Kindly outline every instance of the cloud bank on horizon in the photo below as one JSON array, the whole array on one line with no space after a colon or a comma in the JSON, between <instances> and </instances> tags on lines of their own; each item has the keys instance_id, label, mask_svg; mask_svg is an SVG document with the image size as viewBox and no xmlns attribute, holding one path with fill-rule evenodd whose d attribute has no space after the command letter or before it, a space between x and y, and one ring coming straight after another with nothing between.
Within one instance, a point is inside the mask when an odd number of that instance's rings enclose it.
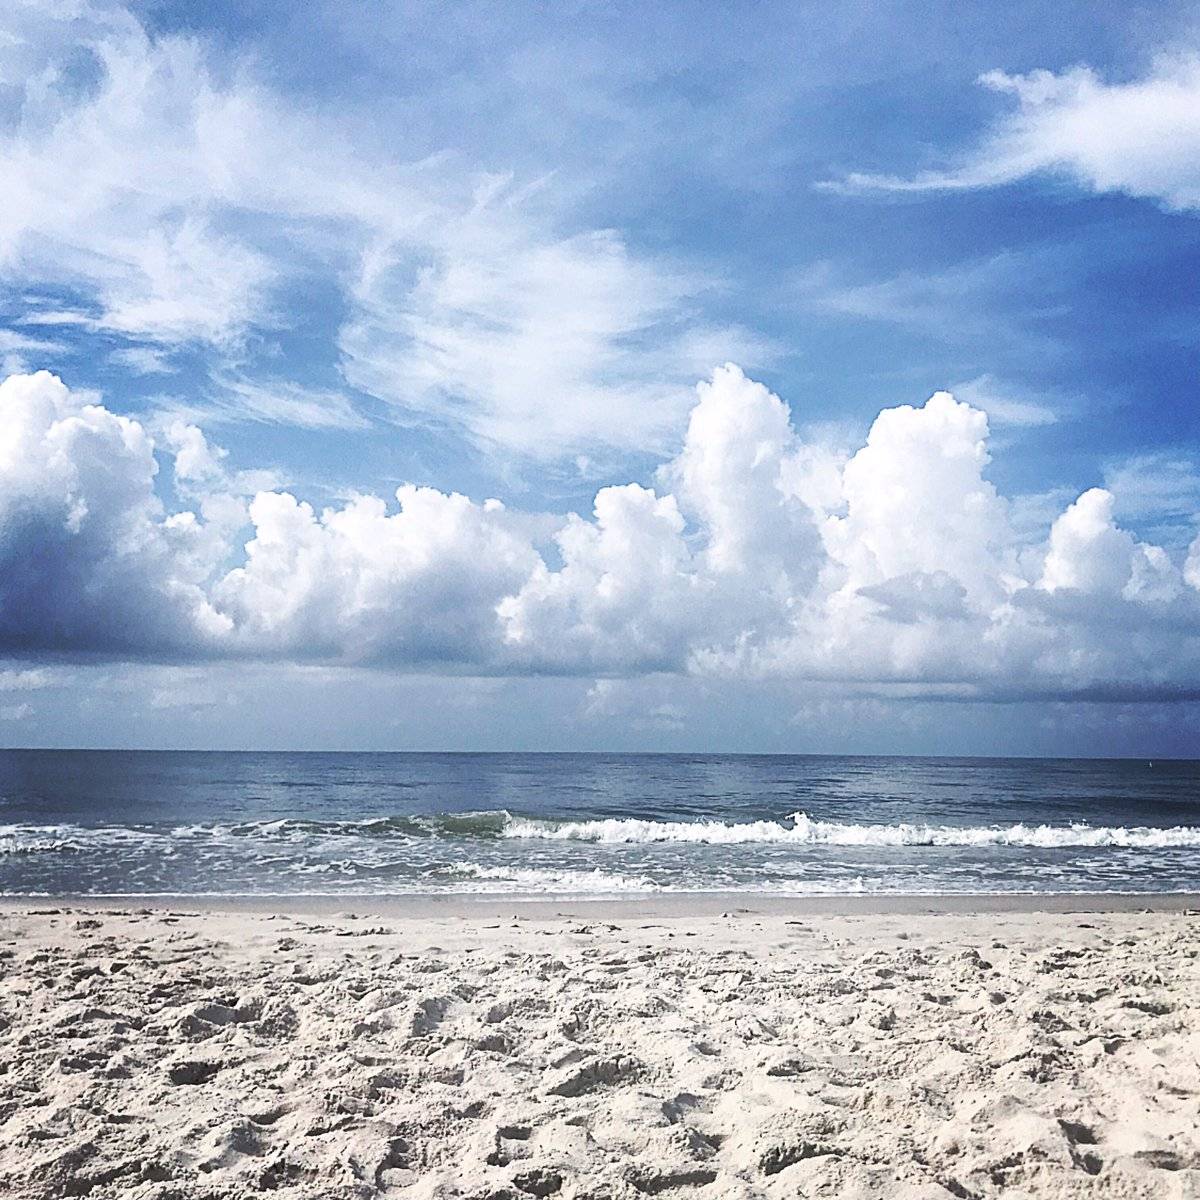
<instances>
[{"instance_id":1,"label":"cloud bank on horizon","mask_svg":"<svg viewBox=\"0 0 1200 1200\"><path fill-rule=\"evenodd\" d=\"M283 489L246 490L255 480L232 474L199 428L176 422L160 437L46 372L8 377L0 386L0 652L15 656L193 661L217 658L282 659L484 674L575 674L622 677L661 672L913 685L944 695L1193 698L1200 689L1200 535L1180 560L1118 526L1111 492L1091 487L1060 512L1041 543L1021 540L1008 502L988 480L987 415L945 393L879 413L863 445L847 458L797 436L782 400L729 364L699 386L680 452L660 467L654 489L633 482L600 489L590 518L525 513L429 487L401 486L392 500L365 494L319 511Z\"/></svg>"}]
</instances>

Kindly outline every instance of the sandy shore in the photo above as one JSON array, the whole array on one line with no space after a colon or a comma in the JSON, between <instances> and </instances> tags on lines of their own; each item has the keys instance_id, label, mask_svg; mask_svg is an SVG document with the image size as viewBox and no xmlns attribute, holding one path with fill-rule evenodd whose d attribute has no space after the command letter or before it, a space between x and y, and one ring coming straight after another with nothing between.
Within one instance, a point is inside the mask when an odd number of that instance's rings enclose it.
<instances>
[{"instance_id":1,"label":"sandy shore","mask_svg":"<svg viewBox=\"0 0 1200 1200\"><path fill-rule=\"evenodd\" d=\"M0 906L0 1197L235 1198L259 1194L338 1198L400 1193L499 1200L550 1197L736 1196L957 1197L1200 1197L1200 921L1182 900L1154 911L1064 912L696 912L596 905L480 906L335 915L291 905L289 915L161 903L139 909L81 901Z\"/></svg>"}]
</instances>

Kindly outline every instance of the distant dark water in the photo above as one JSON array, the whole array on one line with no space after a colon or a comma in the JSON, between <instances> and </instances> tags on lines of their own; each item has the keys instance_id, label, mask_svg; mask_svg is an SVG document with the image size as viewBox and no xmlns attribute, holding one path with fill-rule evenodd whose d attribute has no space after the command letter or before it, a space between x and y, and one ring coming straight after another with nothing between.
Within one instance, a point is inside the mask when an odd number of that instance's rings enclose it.
<instances>
[{"instance_id":1,"label":"distant dark water","mask_svg":"<svg viewBox=\"0 0 1200 1200\"><path fill-rule=\"evenodd\" d=\"M646 891L746 889L787 893L1164 891L1200 890L1200 762L1181 762L748 756L369 754L0 751L0 893L295 893L384 894L438 892L604 894Z\"/></svg>"}]
</instances>

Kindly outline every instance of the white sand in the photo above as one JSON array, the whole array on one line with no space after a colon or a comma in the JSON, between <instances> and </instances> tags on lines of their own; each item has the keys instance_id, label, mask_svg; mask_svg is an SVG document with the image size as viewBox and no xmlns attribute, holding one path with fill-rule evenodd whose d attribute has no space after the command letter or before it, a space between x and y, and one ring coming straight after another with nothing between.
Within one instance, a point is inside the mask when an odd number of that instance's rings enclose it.
<instances>
[{"instance_id":1,"label":"white sand","mask_svg":"<svg viewBox=\"0 0 1200 1200\"><path fill-rule=\"evenodd\" d=\"M279 1196L358 1197L398 1193L479 1198L697 1196L1004 1197L1200 1197L1200 919L1186 913L811 916L798 922L781 915L668 918L313 917L113 911L78 905L39 915L8 906L0 915L0 1197L244 1198L268 1189Z\"/></svg>"}]
</instances>

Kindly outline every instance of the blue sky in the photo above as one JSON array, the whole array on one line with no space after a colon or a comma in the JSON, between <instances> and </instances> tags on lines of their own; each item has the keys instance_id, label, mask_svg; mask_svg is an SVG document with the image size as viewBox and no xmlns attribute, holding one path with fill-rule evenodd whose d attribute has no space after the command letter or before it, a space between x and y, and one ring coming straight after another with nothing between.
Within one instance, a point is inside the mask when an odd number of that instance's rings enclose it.
<instances>
[{"instance_id":1,"label":"blue sky","mask_svg":"<svg viewBox=\"0 0 1200 1200\"><path fill-rule=\"evenodd\" d=\"M10 744L308 745L1184 753L1196 751L1200 659L1196 277L1200 253L1200 31L1191 5L1064 4L672 5L16 4L0 23L0 163L11 186L0 221L0 354L14 379L49 370L63 382L11 389L9 459L0 448L1 739ZM945 389L958 407L920 406Z\"/></svg>"}]
</instances>

